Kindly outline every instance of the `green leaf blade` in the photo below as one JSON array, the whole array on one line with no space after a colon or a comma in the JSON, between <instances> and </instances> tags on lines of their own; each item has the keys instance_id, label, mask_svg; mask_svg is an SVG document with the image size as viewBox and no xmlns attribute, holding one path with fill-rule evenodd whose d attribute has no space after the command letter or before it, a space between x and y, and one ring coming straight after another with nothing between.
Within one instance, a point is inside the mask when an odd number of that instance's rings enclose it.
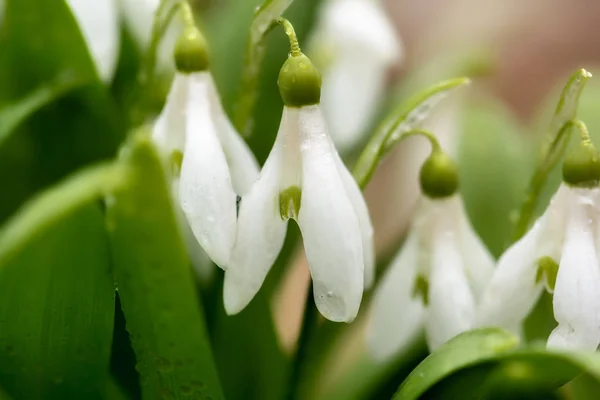
<instances>
[{"instance_id":1,"label":"green leaf blade","mask_svg":"<svg viewBox=\"0 0 600 400\"><path fill-rule=\"evenodd\" d=\"M457 371L482 361L491 359L498 354L515 348L519 342L517 337L510 333L498 328L486 328L461 334L440 347L437 351L431 354L417 366L402 384L393 399L398 400L408 400L417 399L429 389L442 379Z\"/></svg>"},{"instance_id":2,"label":"green leaf blade","mask_svg":"<svg viewBox=\"0 0 600 400\"><path fill-rule=\"evenodd\" d=\"M185 398L222 399L223 395L215 368L206 332L200 300L196 294L192 271L181 238L170 197L170 191L159 157L149 138L144 135L137 135L134 139L124 162L133 169L133 183L129 188L116 192L108 210L108 219L114 262L114 272L125 318L137 359L144 399L181 399Z\"/></svg>"},{"instance_id":3,"label":"green leaf blade","mask_svg":"<svg viewBox=\"0 0 600 400\"><path fill-rule=\"evenodd\" d=\"M431 109L441 100L454 90L469 83L470 79L462 77L441 82L431 86L402 103L389 114L375 131L359 158L353 170L353 174L360 187L364 188L371 178L378 164L383 158L400 139L403 133L419 127L428 115Z\"/></svg>"},{"instance_id":4,"label":"green leaf blade","mask_svg":"<svg viewBox=\"0 0 600 400\"><path fill-rule=\"evenodd\" d=\"M6 257L7 246L3 246L0 264L0 383L9 393L17 398L63 399L68 398L102 399L108 379L114 308L114 287L110 270L110 259L103 215L97 206L89 202L71 210L44 227L41 232L29 235L27 241ZM17 229L9 228L22 222L23 213L9 223L8 229L3 229L0 240L3 244L11 241L5 238Z\"/></svg>"}]
</instances>

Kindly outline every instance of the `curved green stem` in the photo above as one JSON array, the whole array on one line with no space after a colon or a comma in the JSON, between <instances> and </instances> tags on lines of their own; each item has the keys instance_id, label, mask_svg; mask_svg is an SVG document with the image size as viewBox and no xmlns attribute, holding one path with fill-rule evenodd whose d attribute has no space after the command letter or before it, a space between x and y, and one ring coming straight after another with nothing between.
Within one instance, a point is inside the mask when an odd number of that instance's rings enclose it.
<instances>
[{"instance_id":1,"label":"curved green stem","mask_svg":"<svg viewBox=\"0 0 600 400\"><path fill-rule=\"evenodd\" d=\"M430 143L433 151L441 151L441 147L437 138L433 133L427 130L418 128L420 129L414 129L404 133L398 138L396 142L399 142L409 137L414 136L421 136L426 138ZM390 151L387 146L384 151Z\"/></svg>"},{"instance_id":2,"label":"curved green stem","mask_svg":"<svg viewBox=\"0 0 600 400\"><path fill-rule=\"evenodd\" d=\"M529 185L529 190L519 213L519 216L515 225L515 229L513 241L520 239L526 232L531 222L541 192L546 181L547 177L566 149L572 126L578 128L583 142L590 142L591 140L585 124L578 120L571 120L564 123L558 133L553 140L544 158L534 173Z\"/></svg>"},{"instance_id":3,"label":"curved green stem","mask_svg":"<svg viewBox=\"0 0 600 400\"><path fill-rule=\"evenodd\" d=\"M290 54L293 56L298 56L302 54L295 31L292 24L287 19L283 18L279 18L276 23L281 24L284 29L285 33L288 37L290 44Z\"/></svg>"}]
</instances>

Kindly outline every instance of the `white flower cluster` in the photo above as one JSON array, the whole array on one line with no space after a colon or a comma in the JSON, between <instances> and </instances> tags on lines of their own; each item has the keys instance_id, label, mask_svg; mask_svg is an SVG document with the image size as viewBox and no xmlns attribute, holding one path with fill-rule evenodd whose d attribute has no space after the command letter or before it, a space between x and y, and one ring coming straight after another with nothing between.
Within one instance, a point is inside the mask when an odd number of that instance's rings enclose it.
<instances>
[{"instance_id":1,"label":"white flower cluster","mask_svg":"<svg viewBox=\"0 0 600 400\"><path fill-rule=\"evenodd\" d=\"M283 246L289 218L295 220L300 228L313 281L315 303L320 311L329 320L351 322L358 312L364 290L373 283L375 259L371 221L361 191L343 163L327 130L332 125L337 143L350 147L373 113L383 88L385 70L402 54L400 43L375 0L330 0L319 23L322 39L335 50L324 74L325 116L320 106L321 78L305 55L292 53L281 71L279 83L285 105L277 138L262 169L227 117L211 75L206 66L178 69L165 106L154 126L153 137L169 163L175 166L171 179L182 227L189 231L189 251L201 258L198 243L215 263L225 271L224 302L228 314L239 313L255 296ZM367 342L375 358L388 359L424 328L429 348L434 349L461 332L480 326L498 325L519 333L523 322L536 303L544 287L554 295L554 315L558 325L547 340L550 346L595 350L600 342L600 191L595 184L563 183L542 218L496 262L470 225L458 189L452 163L429 165L425 163L421 173L422 198L405 243L374 294ZM111 79L117 54L108 43L117 39L116 7L111 0L98 2L67 0L81 24L101 77ZM441 149L434 149L430 160L441 155Z\"/></svg>"}]
</instances>

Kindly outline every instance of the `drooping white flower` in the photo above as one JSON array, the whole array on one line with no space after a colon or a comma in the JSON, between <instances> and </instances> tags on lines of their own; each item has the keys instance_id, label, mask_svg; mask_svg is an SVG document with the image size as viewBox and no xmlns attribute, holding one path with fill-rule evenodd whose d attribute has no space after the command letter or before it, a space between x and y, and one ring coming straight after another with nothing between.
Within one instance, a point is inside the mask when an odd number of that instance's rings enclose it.
<instances>
[{"instance_id":1,"label":"drooping white flower","mask_svg":"<svg viewBox=\"0 0 600 400\"><path fill-rule=\"evenodd\" d=\"M382 100L385 89L386 73L391 66L400 61L403 51L403 46L391 22L377 0L330 0L324 3L313 41L314 53L322 59L323 82L322 105L332 138L337 147L343 152L359 143Z\"/></svg>"},{"instance_id":2,"label":"drooping white flower","mask_svg":"<svg viewBox=\"0 0 600 400\"><path fill-rule=\"evenodd\" d=\"M474 327L476 304L493 272L494 260L469 223L461 197L455 193L456 186L449 172L444 178L452 183L440 187L445 190L432 197L423 172L427 164L427 160L421 172L421 185L425 194L420 200L416 214L404 245L390 266L377 289L373 299L371 319L368 326L367 341L371 353L376 359L383 360L391 358L406 345L424 328L429 349L433 350L458 334Z\"/></svg>"},{"instance_id":3,"label":"drooping white flower","mask_svg":"<svg viewBox=\"0 0 600 400\"><path fill-rule=\"evenodd\" d=\"M580 349L595 351L600 343L600 264L599 260L600 242L600 155L592 143L585 125L579 121L571 121L580 131L582 139L566 158L563 164L563 182L545 212L525 235L505 252L499 261L497 268L478 309L478 326L495 325L518 331L522 323L536 303L544 286L553 294L553 305L554 317L558 324L548 338L548 347Z\"/></svg>"},{"instance_id":4,"label":"drooping white flower","mask_svg":"<svg viewBox=\"0 0 600 400\"><path fill-rule=\"evenodd\" d=\"M178 69L164 108L155 125L153 135L155 141L169 159L173 159L180 172L177 182L179 186L177 198L195 237L213 261L222 268L227 267L235 239L237 223L236 218L237 196L246 193L257 178L259 169L253 154L230 122L222 107L212 76L207 69L206 54L202 50L199 55L197 51L205 45L197 30L193 30L182 35L181 44L185 41L202 41L199 45L183 45L176 50L176 62Z\"/></svg>"},{"instance_id":5,"label":"drooping white flower","mask_svg":"<svg viewBox=\"0 0 600 400\"><path fill-rule=\"evenodd\" d=\"M315 302L321 314L333 321L351 322L357 314L365 284L373 280L374 259L371 224L366 205L359 188L340 158L329 136L324 118L319 105L320 89L320 77L306 56L297 54L291 56L282 67L279 83L285 105L276 141L256 183L248 194L242 198L239 214L237 238L231 261L225 273L224 302L227 313L234 314L242 310L258 291L282 247L289 217L297 221L302 234L308 263L312 276Z\"/></svg>"},{"instance_id":6,"label":"drooping white flower","mask_svg":"<svg viewBox=\"0 0 600 400\"><path fill-rule=\"evenodd\" d=\"M529 232L507 250L500 259L495 273L482 299L478 312L478 326L495 325L518 332L522 323L535 305L544 287L553 294L554 316L558 323L548 340L548 346L595 350L600 342L600 265L598 260L600 225L600 189L578 188L562 184L547 209Z\"/></svg>"}]
</instances>

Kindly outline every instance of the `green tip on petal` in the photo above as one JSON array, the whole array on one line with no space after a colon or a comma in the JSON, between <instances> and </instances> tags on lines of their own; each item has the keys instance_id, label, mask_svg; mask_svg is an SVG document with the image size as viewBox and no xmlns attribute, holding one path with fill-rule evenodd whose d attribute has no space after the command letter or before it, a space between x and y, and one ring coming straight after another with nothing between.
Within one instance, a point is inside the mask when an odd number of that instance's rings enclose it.
<instances>
[{"instance_id":1,"label":"green tip on petal","mask_svg":"<svg viewBox=\"0 0 600 400\"><path fill-rule=\"evenodd\" d=\"M566 156L562 169L564 182L572 186L589 188L593 187L597 187L600 180L600 155L595 147L590 141L585 142L581 142Z\"/></svg>"},{"instance_id":2,"label":"green tip on petal","mask_svg":"<svg viewBox=\"0 0 600 400\"><path fill-rule=\"evenodd\" d=\"M190 26L185 28L183 32L176 43L174 52L175 64L178 71L184 73L190 73L204 71L208 69L208 53L206 41L200 31L194 26Z\"/></svg>"},{"instance_id":3,"label":"green tip on petal","mask_svg":"<svg viewBox=\"0 0 600 400\"><path fill-rule=\"evenodd\" d=\"M429 284L427 280L423 275L419 274L416 278L413 288L412 293L412 297L415 299L420 297L424 305L426 306L428 305L429 289Z\"/></svg>"},{"instance_id":4,"label":"green tip on petal","mask_svg":"<svg viewBox=\"0 0 600 400\"><path fill-rule=\"evenodd\" d=\"M536 283L544 281L548 292L553 293L555 285L559 267L559 264L550 257L546 256L538 259L538 269L536 275Z\"/></svg>"},{"instance_id":5,"label":"green tip on petal","mask_svg":"<svg viewBox=\"0 0 600 400\"><path fill-rule=\"evenodd\" d=\"M308 57L301 53L300 55L290 56L283 65L280 71L278 82L281 96L285 105L291 107L299 107L317 104L320 102L321 86L321 76L319 72Z\"/></svg>"},{"instance_id":6,"label":"green tip on petal","mask_svg":"<svg viewBox=\"0 0 600 400\"><path fill-rule=\"evenodd\" d=\"M283 220L291 218L296 220L300 212L302 192L298 186L292 186L279 193L279 199L280 215Z\"/></svg>"},{"instance_id":7,"label":"green tip on petal","mask_svg":"<svg viewBox=\"0 0 600 400\"><path fill-rule=\"evenodd\" d=\"M458 173L457 168L453 161L443 152L435 149L422 166L420 172L420 184L423 193L430 198L442 198L451 196L457 191L458 185Z\"/></svg>"}]
</instances>

